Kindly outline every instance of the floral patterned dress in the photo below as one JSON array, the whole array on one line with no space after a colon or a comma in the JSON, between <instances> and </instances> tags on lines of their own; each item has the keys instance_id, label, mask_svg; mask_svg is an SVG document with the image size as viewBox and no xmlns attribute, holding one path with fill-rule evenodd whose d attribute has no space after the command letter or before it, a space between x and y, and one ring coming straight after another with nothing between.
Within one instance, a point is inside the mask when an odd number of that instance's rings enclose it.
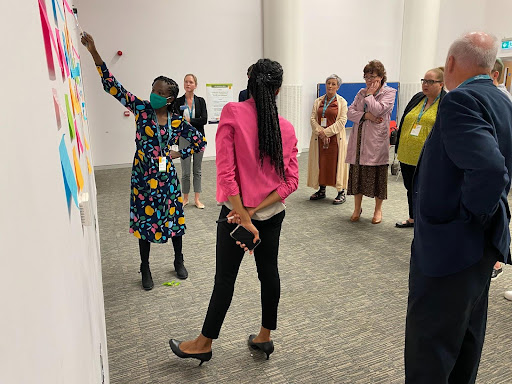
<instances>
[{"instance_id":1,"label":"floral patterned dress","mask_svg":"<svg viewBox=\"0 0 512 384\"><path fill-rule=\"evenodd\" d=\"M190 142L189 146L180 150L181 158L184 159L197 152L205 151L206 145L206 138L196 129L177 115L170 115L170 125L158 125L156 114L149 101L140 99L129 92L118 82L103 62L98 68L104 89L113 96L135 115L136 129L136 151L132 168L131 183L130 214L130 232L137 238L156 243L164 243L174 236L182 236L185 232L185 221L180 186L175 167L169 154L172 145L177 145L181 136ZM159 158L162 154L167 158L167 167L166 172L159 172ZM161 152L160 142L163 148Z\"/></svg>"}]
</instances>

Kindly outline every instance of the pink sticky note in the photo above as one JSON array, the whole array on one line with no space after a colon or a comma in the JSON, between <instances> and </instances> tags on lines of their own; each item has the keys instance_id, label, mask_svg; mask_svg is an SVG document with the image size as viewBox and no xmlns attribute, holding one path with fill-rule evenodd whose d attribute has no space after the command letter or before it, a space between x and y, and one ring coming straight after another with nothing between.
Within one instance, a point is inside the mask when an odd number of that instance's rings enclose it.
<instances>
[{"instance_id":1,"label":"pink sticky note","mask_svg":"<svg viewBox=\"0 0 512 384\"><path fill-rule=\"evenodd\" d=\"M51 28L48 19L45 6L43 0L39 0L39 6L43 37L44 41L47 63L49 74L51 80L55 80L55 69L52 50L52 43L53 37Z\"/></svg>"},{"instance_id":2,"label":"pink sticky note","mask_svg":"<svg viewBox=\"0 0 512 384\"><path fill-rule=\"evenodd\" d=\"M59 63L61 70L61 74L64 80L65 76L65 61L64 52L63 52L61 43L60 38L60 32L57 27L56 29L55 27L55 34L57 42L57 48L56 48L58 55Z\"/></svg>"},{"instance_id":3,"label":"pink sticky note","mask_svg":"<svg viewBox=\"0 0 512 384\"><path fill-rule=\"evenodd\" d=\"M76 120L74 122L76 135L77 141L77 143L79 155L83 152L83 146L79 132L77 125Z\"/></svg>"},{"instance_id":4,"label":"pink sticky note","mask_svg":"<svg viewBox=\"0 0 512 384\"><path fill-rule=\"evenodd\" d=\"M80 56L74 46L72 47L73 49L73 51L78 59L80 59Z\"/></svg>"},{"instance_id":5,"label":"pink sticky note","mask_svg":"<svg viewBox=\"0 0 512 384\"><path fill-rule=\"evenodd\" d=\"M52 88L54 104L54 106L56 117L58 130L62 129L61 128L62 122L61 124L60 109L60 105L58 99L57 90L53 88Z\"/></svg>"},{"instance_id":6,"label":"pink sticky note","mask_svg":"<svg viewBox=\"0 0 512 384\"><path fill-rule=\"evenodd\" d=\"M66 9L69 13L73 14L73 12L67 0L63 0L64 4L64 5Z\"/></svg>"}]
</instances>

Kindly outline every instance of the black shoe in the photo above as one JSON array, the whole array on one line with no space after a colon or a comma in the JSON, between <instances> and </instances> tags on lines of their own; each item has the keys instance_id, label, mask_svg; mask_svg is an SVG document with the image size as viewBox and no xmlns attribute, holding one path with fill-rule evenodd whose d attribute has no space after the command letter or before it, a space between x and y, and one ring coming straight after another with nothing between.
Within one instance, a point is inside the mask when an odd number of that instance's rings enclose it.
<instances>
[{"instance_id":1,"label":"black shoe","mask_svg":"<svg viewBox=\"0 0 512 384\"><path fill-rule=\"evenodd\" d=\"M153 289L154 285L152 278L151 272L149 266L149 264L141 264L140 268L140 272L142 275L142 285L145 290L149 290Z\"/></svg>"},{"instance_id":2,"label":"black shoe","mask_svg":"<svg viewBox=\"0 0 512 384\"><path fill-rule=\"evenodd\" d=\"M317 200L324 199L326 196L325 190L326 191L325 187L323 188L321 188L316 192L310 196L310 200Z\"/></svg>"},{"instance_id":3,"label":"black shoe","mask_svg":"<svg viewBox=\"0 0 512 384\"><path fill-rule=\"evenodd\" d=\"M346 202L346 200L345 191L343 190L341 191L340 191L336 197L333 202L334 205L340 205Z\"/></svg>"},{"instance_id":4,"label":"black shoe","mask_svg":"<svg viewBox=\"0 0 512 384\"><path fill-rule=\"evenodd\" d=\"M503 268L500 266L498 269L494 268L493 267L491 278L492 280L496 280L503 272Z\"/></svg>"},{"instance_id":5,"label":"black shoe","mask_svg":"<svg viewBox=\"0 0 512 384\"><path fill-rule=\"evenodd\" d=\"M183 352L179 347L180 343L182 342L174 339L170 339L169 343L171 348L171 349L175 355L181 358L194 358L200 360L200 362L199 366L201 366L203 362L208 361L212 358L212 351L206 352L207 353L190 354Z\"/></svg>"},{"instance_id":6,"label":"black shoe","mask_svg":"<svg viewBox=\"0 0 512 384\"><path fill-rule=\"evenodd\" d=\"M268 342L258 343L253 342L253 340L256 336L257 335L251 334L248 340L248 344L252 349L259 350L263 351L266 355L268 360L271 353L273 353L274 349L274 345L272 340Z\"/></svg>"},{"instance_id":7,"label":"black shoe","mask_svg":"<svg viewBox=\"0 0 512 384\"><path fill-rule=\"evenodd\" d=\"M179 279L187 279L188 277L188 272L184 265L183 255L179 256L175 256L174 267L176 272Z\"/></svg>"},{"instance_id":8,"label":"black shoe","mask_svg":"<svg viewBox=\"0 0 512 384\"><path fill-rule=\"evenodd\" d=\"M405 222L398 222L394 225L398 228L407 228L414 227L414 222L410 222L409 220L405 220Z\"/></svg>"}]
</instances>

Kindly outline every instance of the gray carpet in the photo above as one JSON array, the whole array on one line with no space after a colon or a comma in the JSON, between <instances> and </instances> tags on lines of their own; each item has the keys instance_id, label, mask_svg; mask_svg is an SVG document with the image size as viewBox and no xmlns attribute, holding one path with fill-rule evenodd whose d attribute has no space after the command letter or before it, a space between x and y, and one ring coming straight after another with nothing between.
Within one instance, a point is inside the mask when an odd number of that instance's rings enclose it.
<instances>
[{"instance_id":1,"label":"gray carpet","mask_svg":"<svg viewBox=\"0 0 512 384\"><path fill-rule=\"evenodd\" d=\"M262 354L249 350L245 341L250 333L256 333L260 326L260 309L259 286L254 262L248 254L242 263L232 304L218 340L213 343L213 359L199 367L197 360L181 359L174 356L168 345L169 338L188 339L196 337L200 331L212 290L215 265L215 224L219 211L215 201L215 165L213 161L203 162L203 201L207 207L203 211L191 206L185 208L187 232L184 238L184 256L190 277L177 287L161 286L165 282L177 280L173 269L172 244L153 245L150 259L155 288L148 292L141 289L137 240L128 233L130 168L96 171L109 361L111 383L372 383L400 383L404 382L403 353L409 255L412 229L395 229L394 223L407 217L405 190L401 178L389 177L389 198L383 205L384 216L381 225L372 225L373 200L364 198L361 222L349 223L354 201L350 196L342 206L333 206L334 188L327 189L328 199L312 203L308 198L313 190L306 187L307 153L299 158L301 177L299 189L287 201L286 216L281 236L280 267L282 290L277 330L272 335L277 349L267 362ZM506 267L502 277L491 284L487 335L477 383L512 383L511 341L512 303L503 299L503 290L512 289L512 267Z\"/></svg>"}]
</instances>

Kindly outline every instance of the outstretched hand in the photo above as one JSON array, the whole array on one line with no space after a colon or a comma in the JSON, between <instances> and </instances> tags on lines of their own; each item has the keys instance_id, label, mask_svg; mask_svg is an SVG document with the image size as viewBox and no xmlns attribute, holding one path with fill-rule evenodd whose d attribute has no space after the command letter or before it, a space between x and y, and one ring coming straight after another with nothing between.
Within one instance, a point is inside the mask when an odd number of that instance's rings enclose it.
<instances>
[{"instance_id":1,"label":"outstretched hand","mask_svg":"<svg viewBox=\"0 0 512 384\"><path fill-rule=\"evenodd\" d=\"M93 37L89 34L85 32L83 32L81 38L81 42L91 53L95 51L96 51L95 43Z\"/></svg>"}]
</instances>

